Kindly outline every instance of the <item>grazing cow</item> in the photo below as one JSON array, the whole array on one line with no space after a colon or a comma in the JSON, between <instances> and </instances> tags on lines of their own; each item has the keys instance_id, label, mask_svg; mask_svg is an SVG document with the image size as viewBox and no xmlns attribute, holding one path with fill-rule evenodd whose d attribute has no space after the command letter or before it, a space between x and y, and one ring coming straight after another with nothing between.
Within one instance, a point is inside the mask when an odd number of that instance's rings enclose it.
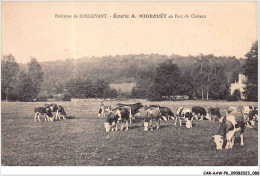
<instances>
[{"instance_id":1,"label":"grazing cow","mask_svg":"<svg viewBox=\"0 0 260 176\"><path fill-rule=\"evenodd\" d=\"M60 105L58 105L58 108L56 114L56 119L62 119L60 118L66 119L66 113L64 109L65 108Z\"/></svg>"},{"instance_id":2,"label":"grazing cow","mask_svg":"<svg viewBox=\"0 0 260 176\"><path fill-rule=\"evenodd\" d=\"M185 108L181 107L177 109L177 118L175 120L175 126L177 123L177 121L179 118L180 126L182 126L181 118L185 118L184 119L186 122L186 128L192 128L192 121L193 119L192 112L189 108Z\"/></svg>"},{"instance_id":3,"label":"grazing cow","mask_svg":"<svg viewBox=\"0 0 260 176\"><path fill-rule=\"evenodd\" d=\"M150 121L150 129L152 132L153 128L153 120L156 120L157 124L157 129L159 129L160 125L160 120L161 112L159 108L160 107L150 107L152 108L147 108L146 113L144 120L144 131L148 131L149 127L148 128L149 124Z\"/></svg>"},{"instance_id":4,"label":"grazing cow","mask_svg":"<svg viewBox=\"0 0 260 176\"><path fill-rule=\"evenodd\" d=\"M243 110L242 111L245 121L247 127L251 128L253 128L251 127L255 125L255 121L257 120L258 116L258 109L255 108L257 107L249 106L243 106Z\"/></svg>"},{"instance_id":5,"label":"grazing cow","mask_svg":"<svg viewBox=\"0 0 260 176\"><path fill-rule=\"evenodd\" d=\"M60 118L66 119L66 114L64 108L60 105L55 104L51 103L48 103L44 105L45 108L49 108L51 111L52 112L56 112L56 115L53 117L56 119L62 119Z\"/></svg>"},{"instance_id":6,"label":"grazing cow","mask_svg":"<svg viewBox=\"0 0 260 176\"><path fill-rule=\"evenodd\" d=\"M209 116L207 118L209 119L210 118L211 120L213 115L213 121L216 121L217 118L217 121L220 121L221 117L220 111L219 107L215 107L215 108L210 107L208 110L207 116Z\"/></svg>"},{"instance_id":7,"label":"grazing cow","mask_svg":"<svg viewBox=\"0 0 260 176\"><path fill-rule=\"evenodd\" d=\"M160 107L160 105L145 105L145 106L139 109L138 110L136 114L135 113L135 117L142 117L144 118L147 112L150 108L159 108L159 109L161 113L160 120L162 120L167 121L171 119L174 120L176 116L175 115L171 110L170 108L166 107Z\"/></svg>"},{"instance_id":8,"label":"grazing cow","mask_svg":"<svg viewBox=\"0 0 260 176\"><path fill-rule=\"evenodd\" d=\"M227 114L229 114L233 112L240 112L240 108L239 110L238 106L229 106L227 110Z\"/></svg>"},{"instance_id":9,"label":"grazing cow","mask_svg":"<svg viewBox=\"0 0 260 176\"><path fill-rule=\"evenodd\" d=\"M225 149L228 149L233 147L234 143L235 133L240 132L241 144L239 145L243 146L244 144L243 139L243 135L245 127L245 125L243 115L241 112L231 112L231 113L225 116L220 126L217 134L212 137L212 140L213 138L216 145L216 149L221 151L224 143L224 139L228 140L227 141Z\"/></svg>"},{"instance_id":10,"label":"grazing cow","mask_svg":"<svg viewBox=\"0 0 260 176\"><path fill-rule=\"evenodd\" d=\"M136 114L138 110L139 109L144 106L141 104L143 103L137 102L139 103L131 104L126 104L118 103L117 106L120 107L128 107L129 108L130 116L130 123L132 123L132 119L134 119L134 114Z\"/></svg>"},{"instance_id":11,"label":"grazing cow","mask_svg":"<svg viewBox=\"0 0 260 176\"><path fill-rule=\"evenodd\" d=\"M112 110L111 106L101 106L99 109L98 117L105 117L105 112L108 112Z\"/></svg>"},{"instance_id":12,"label":"grazing cow","mask_svg":"<svg viewBox=\"0 0 260 176\"><path fill-rule=\"evenodd\" d=\"M146 105L143 107L160 107L160 105Z\"/></svg>"},{"instance_id":13,"label":"grazing cow","mask_svg":"<svg viewBox=\"0 0 260 176\"><path fill-rule=\"evenodd\" d=\"M38 116L38 120L41 121L40 119L40 115L43 115L46 122L47 121L53 121L53 117L51 111L51 109L43 107L36 107L34 111L35 111L34 119L35 123L37 121L36 119Z\"/></svg>"},{"instance_id":14,"label":"grazing cow","mask_svg":"<svg viewBox=\"0 0 260 176\"><path fill-rule=\"evenodd\" d=\"M160 119L164 119L162 120L167 121L171 119L174 120L176 116L175 115L171 110L170 108L166 107L162 107L159 105L145 105L144 108L147 109L153 107L158 107L160 110L161 114Z\"/></svg>"},{"instance_id":15,"label":"grazing cow","mask_svg":"<svg viewBox=\"0 0 260 176\"><path fill-rule=\"evenodd\" d=\"M50 112L56 112L56 115L54 117L56 120L58 117L58 112L57 112L59 108L57 104L51 103L47 103L43 106L46 108L48 108L52 111Z\"/></svg>"},{"instance_id":16,"label":"grazing cow","mask_svg":"<svg viewBox=\"0 0 260 176\"><path fill-rule=\"evenodd\" d=\"M113 131L117 131L117 123L120 122L121 122L121 130L123 130L125 123L126 129L125 128L126 132L128 129L128 125L129 115L130 113L128 109L123 107L119 108L116 108L112 110L106 114L106 123L105 121L104 125L106 132Z\"/></svg>"},{"instance_id":17,"label":"grazing cow","mask_svg":"<svg viewBox=\"0 0 260 176\"><path fill-rule=\"evenodd\" d=\"M200 120L204 120L204 116L205 118L209 117L207 115L207 113L205 109L205 108L197 106L193 106L195 107L192 107L192 112L195 116L195 117L198 121L198 116L200 116ZM206 120L212 120L210 119L212 118L208 119Z\"/></svg>"},{"instance_id":18,"label":"grazing cow","mask_svg":"<svg viewBox=\"0 0 260 176\"><path fill-rule=\"evenodd\" d=\"M50 112L56 112L58 109L58 105L56 104L51 103L47 103L43 106L46 108L48 108L52 111Z\"/></svg>"},{"instance_id":19,"label":"grazing cow","mask_svg":"<svg viewBox=\"0 0 260 176\"><path fill-rule=\"evenodd\" d=\"M161 118L166 121L171 119L174 120L176 116L175 115L171 110L170 108L166 107L159 107L159 109L161 113Z\"/></svg>"}]
</instances>

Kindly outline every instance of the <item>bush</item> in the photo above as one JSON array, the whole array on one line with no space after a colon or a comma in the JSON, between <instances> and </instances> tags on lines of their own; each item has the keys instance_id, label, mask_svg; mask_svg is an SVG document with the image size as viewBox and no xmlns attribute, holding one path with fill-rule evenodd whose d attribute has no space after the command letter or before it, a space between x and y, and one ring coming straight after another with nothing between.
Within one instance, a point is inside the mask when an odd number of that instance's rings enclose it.
<instances>
[{"instance_id":1,"label":"bush","mask_svg":"<svg viewBox=\"0 0 260 176\"><path fill-rule=\"evenodd\" d=\"M240 91L236 89L233 93L233 94L227 97L227 101L236 101L241 100L241 96Z\"/></svg>"},{"instance_id":2,"label":"bush","mask_svg":"<svg viewBox=\"0 0 260 176\"><path fill-rule=\"evenodd\" d=\"M47 101L47 96L45 95L38 95L36 99L36 101L41 102Z\"/></svg>"},{"instance_id":3,"label":"bush","mask_svg":"<svg viewBox=\"0 0 260 176\"><path fill-rule=\"evenodd\" d=\"M70 94L66 93L62 94L58 94L54 95L54 100L57 101L71 101L72 96Z\"/></svg>"},{"instance_id":4,"label":"bush","mask_svg":"<svg viewBox=\"0 0 260 176\"><path fill-rule=\"evenodd\" d=\"M48 94L48 99L53 99L54 97L51 93L49 96Z\"/></svg>"},{"instance_id":5,"label":"bush","mask_svg":"<svg viewBox=\"0 0 260 176\"><path fill-rule=\"evenodd\" d=\"M71 101L72 96L70 94L66 93L64 93L63 96L63 101Z\"/></svg>"},{"instance_id":6,"label":"bush","mask_svg":"<svg viewBox=\"0 0 260 176\"><path fill-rule=\"evenodd\" d=\"M109 98L117 98L118 94L117 90L115 89L110 89L109 94Z\"/></svg>"},{"instance_id":7,"label":"bush","mask_svg":"<svg viewBox=\"0 0 260 176\"><path fill-rule=\"evenodd\" d=\"M235 97L231 95L230 94L227 98L227 101L237 101Z\"/></svg>"}]
</instances>

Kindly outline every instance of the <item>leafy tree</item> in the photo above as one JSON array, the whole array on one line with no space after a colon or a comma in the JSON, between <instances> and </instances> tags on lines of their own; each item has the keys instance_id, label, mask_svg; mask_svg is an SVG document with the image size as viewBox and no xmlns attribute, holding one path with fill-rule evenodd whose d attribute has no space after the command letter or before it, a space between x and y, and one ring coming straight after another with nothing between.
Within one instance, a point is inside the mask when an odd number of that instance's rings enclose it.
<instances>
[{"instance_id":1,"label":"leafy tree","mask_svg":"<svg viewBox=\"0 0 260 176\"><path fill-rule=\"evenodd\" d=\"M54 84L53 92L56 94L59 94L64 92L65 87L63 83L59 82L58 82Z\"/></svg>"},{"instance_id":2,"label":"leafy tree","mask_svg":"<svg viewBox=\"0 0 260 176\"><path fill-rule=\"evenodd\" d=\"M183 95L188 95L190 100L191 99L193 98L194 90L196 86L196 83L193 82L193 78L192 71L191 69L187 70L189 69L185 70L181 77L182 77L181 79L182 89L180 90L180 94Z\"/></svg>"},{"instance_id":3,"label":"leafy tree","mask_svg":"<svg viewBox=\"0 0 260 176\"><path fill-rule=\"evenodd\" d=\"M218 99L218 100L222 99L226 99L226 98L229 93L228 89L228 85L225 83L225 79L220 79L220 77L214 77L211 79L210 90L210 94L213 99Z\"/></svg>"},{"instance_id":4,"label":"leafy tree","mask_svg":"<svg viewBox=\"0 0 260 176\"><path fill-rule=\"evenodd\" d=\"M169 59L159 65L159 66L156 70L156 74L154 80L155 88L158 90L156 90L160 95L161 96L168 96L175 95L180 93L180 90L184 87L180 84L181 82L181 72L178 66L172 62L173 61Z\"/></svg>"},{"instance_id":5,"label":"leafy tree","mask_svg":"<svg viewBox=\"0 0 260 176\"><path fill-rule=\"evenodd\" d=\"M162 99L162 95L161 94L158 90L159 90L157 86L158 86L158 84L152 83L147 87L146 95L147 99L151 101L157 101Z\"/></svg>"},{"instance_id":6,"label":"leafy tree","mask_svg":"<svg viewBox=\"0 0 260 176\"><path fill-rule=\"evenodd\" d=\"M90 79L83 80L83 79L78 78L76 79L72 79L67 82L65 87L66 87L67 92L73 97L76 98L95 98L93 97L100 98L107 98L112 96L113 99L117 94L116 90L111 90L108 82L105 80L97 79L99 80L94 81Z\"/></svg>"},{"instance_id":7,"label":"leafy tree","mask_svg":"<svg viewBox=\"0 0 260 176\"><path fill-rule=\"evenodd\" d=\"M208 101L209 96L210 96L215 99L223 99L227 93L228 88L228 84L224 65L223 60L219 59L213 55L204 55L200 54L196 60L196 64L194 65L193 76L194 81L195 85L198 89L200 89L202 100L206 99L205 98L205 92L206 94L206 98Z\"/></svg>"},{"instance_id":8,"label":"leafy tree","mask_svg":"<svg viewBox=\"0 0 260 176\"><path fill-rule=\"evenodd\" d=\"M150 67L149 68L143 69L138 71L138 76L136 80L136 86L132 89L131 93L131 97L134 98L143 98L143 99L147 98L147 91L148 91L147 87L148 87L153 83L156 73L156 68Z\"/></svg>"},{"instance_id":9,"label":"leafy tree","mask_svg":"<svg viewBox=\"0 0 260 176\"><path fill-rule=\"evenodd\" d=\"M98 79L96 82L94 87L95 97L100 98L108 98L109 96L110 87L108 82L104 80Z\"/></svg>"},{"instance_id":10,"label":"leafy tree","mask_svg":"<svg viewBox=\"0 0 260 176\"><path fill-rule=\"evenodd\" d=\"M256 84L258 84L258 42L256 42L258 41L254 42L249 52L245 55L247 58L245 63L243 67L244 69L244 74L245 74L247 78L249 83Z\"/></svg>"},{"instance_id":11,"label":"leafy tree","mask_svg":"<svg viewBox=\"0 0 260 176\"><path fill-rule=\"evenodd\" d=\"M209 88L210 92L209 92L212 98L215 99L225 99L228 94L229 90L228 88L228 84L226 74L224 67L221 63L217 63L216 59L214 62L212 62L210 73Z\"/></svg>"},{"instance_id":12,"label":"leafy tree","mask_svg":"<svg viewBox=\"0 0 260 176\"><path fill-rule=\"evenodd\" d=\"M66 84L66 89L69 94L74 98L91 98L95 97L94 89L94 85L93 81L89 79L83 80L79 78L77 79L73 79L69 80Z\"/></svg>"},{"instance_id":13,"label":"leafy tree","mask_svg":"<svg viewBox=\"0 0 260 176\"><path fill-rule=\"evenodd\" d=\"M208 56L205 56L201 54L196 58L196 62L194 66L194 70L193 75L194 81L196 84L196 86L199 90L200 88L202 100L206 99L205 98L205 94L204 93L206 88L207 92L207 96L208 95L209 87L210 75L209 58L210 57L212 57L212 55Z\"/></svg>"},{"instance_id":14,"label":"leafy tree","mask_svg":"<svg viewBox=\"0 0 260 176\"><path fill-rule=\"evenodd\" d=\"M26 101L24 102L32 101L34 97L35 98L33 94L34 92L33 82L32 81L29 75L27 74L23 71L23 70L19 72L17 81L14 89L17 97L19 101Z\"/></svg>"},{"instance_id":15,"label":"leafy tree","mask_svg":"<svg viewBox=\"0 0 260 176\"><path fill-rule=\"evenodd\" d=\"M32 57L30 63L28 63L28 75L32 82L32 88L33 90L31 92L33 97L37 97L37 96L39 93L41 89L41 84L43 81L43 72L41 66L36 59L37 58Z\"/></svg>"},{"instance_id":16,"label":"leafy tree","mask_svg":"<svg viewBox=\"0 0 260 176\"><path fill-rule=\"evenodd\" d=\"M244 87L244 91L243 95L245 96L246 100L250 101L254 101L257 102L258 100L258 85L256 84L247 84L245 88Z\"/></svg>"},{"instance_id":17,"label":"leafy tree","mask_svg":"<svg viewBox=\"0 0 260 176\"><path fill-rule=\"evenodd\" d=\"M111 98L115 98L119 95L118 94L116 89L110 89L109 93L109 97Z\"/></svg>"},{"instance_id":18,"label":"leafy tree","mask_svg":"<svg viewBox=\"0 0 260 176\"><path fill-rule=\"evenodd\" d=\"M245 89L244 93L246 100L253 101L257 101L258 95L258 41L254 42L249 52L245 55L247 58L245 63L243 67L244 69L244 73L247 78L246 88Z\"/></svg>"},{"instance_id":19,"label":"leafy tree","mask_svg":"<svg viewBox=\"0 0 260 176\"><path fill-rule=\"evenodd\" d=\"M2 99L5 99L7 102L9 98L9 95L14 86L15 80L16 82L16 77L19 71L19 65L17 64L13 55L9 54L10 55L4 55L1 62L1 77L2 81L1 86L1 91Z\"/></svg>"}]
</instances>

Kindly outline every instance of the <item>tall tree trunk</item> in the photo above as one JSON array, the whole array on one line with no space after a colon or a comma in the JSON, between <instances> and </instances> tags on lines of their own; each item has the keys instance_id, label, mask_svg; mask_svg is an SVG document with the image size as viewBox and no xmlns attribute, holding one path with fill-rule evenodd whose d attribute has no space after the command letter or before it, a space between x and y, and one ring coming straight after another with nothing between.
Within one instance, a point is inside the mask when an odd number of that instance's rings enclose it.
<instances>
[{"instance_id":1,"label":"tall tree trunk","mask_svg":"<svg viewBox=\"0 0 260 176\"><path fill-rule=\"evenodd\" d=\"M207 95L207 102L208 100L209 88L209 87L208 85L206 89L207 93L206 91ZM208 73L208 78L207 83L209 86L210 82L209 79L209 75Z\"/></svg>"},{"instance_id":2,"label":"tall tree trunk","mask_svg":"<svg viewBox=\"0 0 260 176\"><path fill-rule=\"evenodd\" d=\"M7 88L6 91L6 102L8 102L9 92L9 88Z\"/></svg>"},{"instance_id":3,"label":"tall tree trunk","mask_svg":"<svg viewBox=\"0 0 260 176\"><path fill-rule=\"evenodd\" d=\"M204 100L204 95L203 88L201 88L202 94L202 100Z\"/></svg>"},{"instance_id":4,"label":"tall tree trunk","mask_svg":"<svg viewBox=\"0 0 260 176\"><path fill-rule=\"evenodd\" d=\"M206 95L208 101L208 96L209 88L206 88Z\"/></svg>"}]
</instances>

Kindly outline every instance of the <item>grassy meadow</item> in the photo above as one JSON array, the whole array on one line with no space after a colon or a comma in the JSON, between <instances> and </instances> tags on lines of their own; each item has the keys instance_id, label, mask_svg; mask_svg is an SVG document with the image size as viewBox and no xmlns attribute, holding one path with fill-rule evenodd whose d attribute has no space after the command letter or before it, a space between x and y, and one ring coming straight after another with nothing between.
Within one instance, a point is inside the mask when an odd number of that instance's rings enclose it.
<instances>
[{"instance_id":1,"label":"grassy meadow","mask_svg":"<svg viewBox=\"0 0 260 176\"><path fill-rule=\"evenodd\" d=\"M237 135L233 149L217 151L211 137L217 132L220 122L200 121L193 120L193 128L187 129L183 126L174 126L172 121L162 122L160 129L147 132L143 131L142 119L137 119L131 124L128 131L121 131L106 133L104 127L105 118L99 118L97 115L101 100L97 99L82 100L69 102L54 102L63 106L67 114L70 119L51 122L37 121L33 122L34 111L34 107L43 106L46 102L2 102L1 127L2 166L258 166L258 123L252 128L246 128L244 138L245 145L240 147L240 139ZM145 100L125 100L127 101L106 100L103 104L115 107L117 103L133 103L140 102L144 104L156 104L169 107L175 113L178 107L182 106L192 108L192 106L201 106L205 108L219 106L223 116L226 113L227 107L231 105L252 105L257 106L257 102L237 102L215 101L175 101L149 102Z\"/></svg>"}]
</instances>

